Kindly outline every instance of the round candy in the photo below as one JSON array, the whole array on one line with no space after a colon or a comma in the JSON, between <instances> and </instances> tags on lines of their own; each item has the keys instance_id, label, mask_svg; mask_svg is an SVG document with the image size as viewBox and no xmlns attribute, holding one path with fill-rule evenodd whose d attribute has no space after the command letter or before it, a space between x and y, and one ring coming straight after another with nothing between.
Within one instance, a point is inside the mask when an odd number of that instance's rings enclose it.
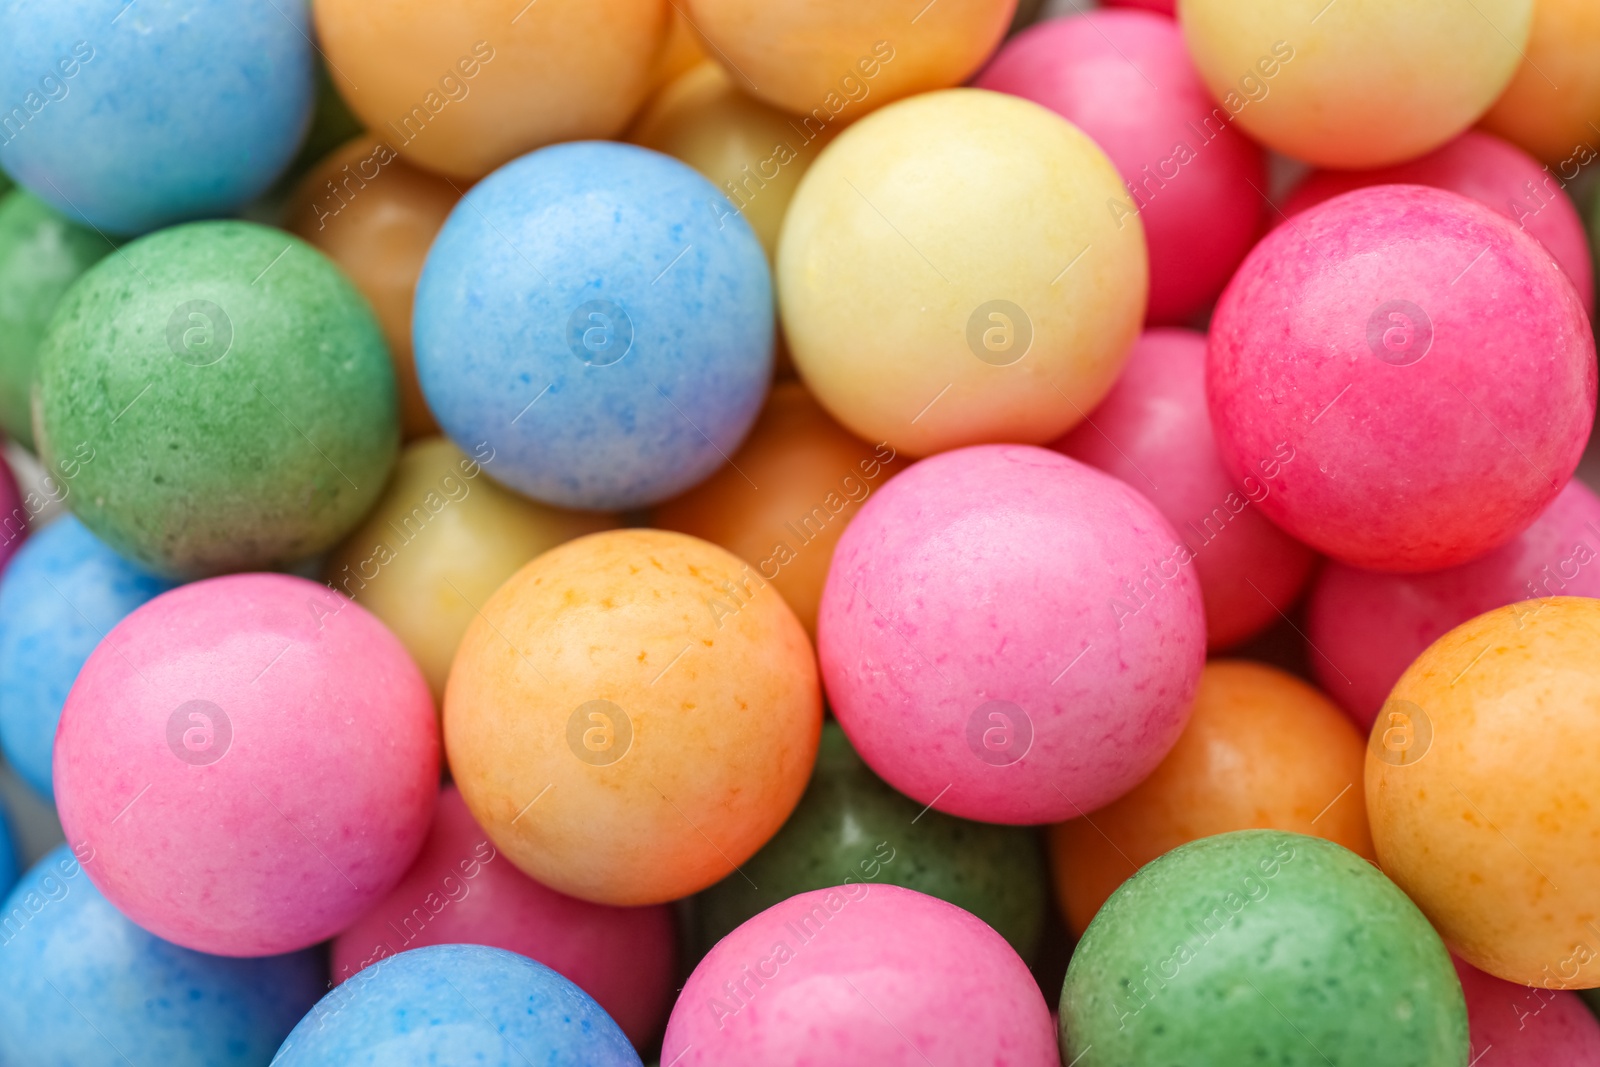
<instances>
[{"instance_id":1,"label":"round candy","mask_svg":"<svg viewBox=\"0 0 1600 1067\"><path fill-rule=\"evenodd\" d=\"M1192 554L1205 606L1208 644L1214 649L1232 646L1272 624L1295 603L1311 574L1316 554L1272 525L1258 505L1271 491L1264 477L1295 461L1292 445L1266 457L1235 484L1221 463L1206 404L1205 385L1206 341L1204 335L1177 329L1152 329L1140 337L1117 384L1086 421L1051 447L1114 475L1144 494L1177 529L1184 545Z\"/></svg>"},{"instance_id":2,"label":"round candy","mask_svg":"<svg viewBox=\"0 0 1600 1067\"><path fill-rule=\"evenodd\" d=\"M1259 502L1263 513L1298 539L1353 566L1386 571L1428 571L1463 563L1505 543L1531 523L1568 480L1583 450L1594 418L1596 376L1593 336L1577 293L1545 249L1499 214L1454 193L1417 186L1379 186L1345 194L1301 214L1257 244L1224 294L1211 323L1207 380L1210 411L1224 465L1234 479L1259 475L1271 492ZM1260 467L1287 448L1299 458L1270 475Z\"/></svg>"},{"instance_id":3,"label":"round candy","mask_svg":"<svg viewBox=\"0 0 1600 1067\"><path fill-rule=\"evenodd\" d=\"M863 764L836 723L825 724L816 769L800 805L774 839L734 873L695 899L696 947L701 954L754 915L796 894L846 883L875 883L901 886L939 898L974 914L1000 933L1025 960L1033 958L1040 944L1046 903L1045 871L1038 841L1032 831L970 822L931 811L889 788Z\"/></svg>"},{"instance_id":4,"label":"round candy","mask_svg":"<svg viewBox=\"0 0 1600 1067\"><path fill-rule=\"evenodd\" d=\"M1243 830L1186 844L1146 866L1109 899L1076 947L1060 998L1062 1061L1092 1067L1137 1063L1254 1064L1305 1067L1360 1063L1383 1067L1459 1067L1467 1062L1469 1038L1465 1005L1447 950L1414 904L1367 861L1330 841L1274 830Z\"/></svg>"},{"instance_id":5,"label":"round candy","mask_svg":"<svg viewBox=\"0 0 1600 1067\"><path fill-rule=\"evenodd\" d=\"M33 490L24 498L8 460L0 454L0 573L27 537L31 523L51 503L50 499L42 499ZM59 499L64 497L66 490L46 474L47 484L42 488L55 490L52 498Z\"/></svg>"},{"instance_id":6,"label":"round candy","mask_svg":"<svg viewBox=\"0 0 1600 1067\"><path fill-rule=\"evenodd\" d=\"M1347 0L1332 5L1320 0L1241 3L1236 0L1184 0L1177 14L1194 60L1215 97L1251 137L1278 151L1319 166L1354 168L1382 166L1422 155L1465 130L1487 110L1515 73L1532 23L1533 0L1478 0L1477 9L1464 14L1452 0Z\"/></svg>"},{"instance_id":7,"label":"round candy","mask_svg":"<svg viewBox=\"0 0 1600 1067\"><path fill-rule=\"evenodd\" d=\"M42 797L52 798L51 763L57 724L73 681L103 636L126 615L173 585L119 557L70 514L50 524L27 540L0 579L0 747L19 776Z\"/></svg>"},{"instance_id":8,"label":"round candy","mask_svg":"<svg viewBox=\"0 0 1600 1067\"><path fill-rule=\"evenodd\" d=\"M313 57L306 6L266 0L164 0L131 8L125 0L59 0L48 4L12 3L0 10L0 40L7 42L6 62L0 68L0 163L23 187L71 218L112 234L137 234L188 219L230 214L266 191L295 155L309 123L313 101Z\"/></svg>"},{"instance_id":9,"label":"round candy","mask_svg":"<svg viewBox=\"0 0 1600 1067\"><path fill-rule=\"evenodd\" d=\"M1115 168L1088 136L1041 106L1004 94L964 89L922 95L887 108L850 128L820 154L795 193L780 240L776 272L784 327L797 370L825 407L855 434L916 456L993 440L1045 443L1071 427L1104 396L1121 368L1144 316L1148 275L1143 230Z\"/></svg>"},{"instance_id":10,"label":"round candy","mask_svg":"<svg viewBox=\"0 0 1600 1067\"><path fill-rule=\"evenodd\" d=\"M704 888L730 873L777 832L800 798L814 762L823 713L812 647L792 611L756 570L719 547L681 534L635 528L594 534L552 549L525 566L489 599L462 639L443 706L445 738L453 775L480 826L518 868L558 891L601 903L636 905L671 901Z\"/></svg>"},{"instance_id":11,"label":"round candy","mask_svg":"<svg viewBox=\"0 0 1600 1067\"><path fill-rule=\"evenodd\" d=\"M1574 283L1586 310L1594 307L1594 271L1582 219L1557 180L1516 145L1473 129L1426 156L1399 165L1367 171L1315 171L1296 187L1281 207L1285 219L1343 193L1373 185L1416 184L1445 189L1469 197L1505 215L1544 245Z\"/></svg>"},{"instance_id":12,"label":"round candy","mask_svg":"<svg viewBox=\"0 0 1600 1067\"><path fill-rule=\"evenodd\" d=\"M1366 793L1374 843L1381 866L1418 904L1458 955L1475 967L1521 985L1568 989L1600 986L1600 936L1589 928L1600 906L1600 856L1590 843L1600 836L1600 813L1592 802L1589 770L1600 757L1600 600L1582 597L1552 597L1499 607L1455 628L1428 648L1399 679L1374 726L1367 757Z\"/></svg>"},{"instance_id":13,"label":"round candy","mask_svg":"<svg viewBox=\"0 0 1600 1067\"><path fill-rule=\"evenodd\" d=\"M1166 15L1170 17L1175 17L1176 0L1101 0L1103 8L1126 8L1146 10Z\"/></svg>"},{"instance_id":14,"label":"round candy","mask_svg":"<svg viewBox=\"0 0 1600 1067\"><path fill-rule=\"evenodd\" d=\"M321 585L286 575L246 574L207 580L172 590L136 610L112 629L81 669L63 710L54 752L54 789L67 839L96 849L90 876L118 909L152 933L188 947L226 955L265 955L310 946L348 927L388 893L414 859L428 829L439 770L438 731L426 684L398 641L363 609Z\"/></svg>"},{"instance_id":15,"label":"round candy","mask_svg":"<svg viewBox=\"0 0 1600 1067\"><path fill-rule=\"evenodd\" d=\"M1525 54L1510 84L1481 120L1484 128L1509 139L1557 169L1563 179L1575 178L1580 168L1596 160L1594 125L1600 122L1600 9L1588 0L1537 0Z\"/></svg>"},{"instance_id":16,"label":"round candy","mask_svg":"<svg viewBox=\"0 0 1600 1067\"><path fill-rule=\"evenodd\" d=\"M658 502L706 478L736 448L758 413L772 370L772 299L767 262L753 232L709 181L675 159L633 146L583 142L549 148L518 159L474 187L452 213L429 253L417 288L414 330L418 371L428 403L449 435L468 452L487 444L500 455L491 476L528 495L561 506L614 511Z\"/></svg>"},{"instance_id":17,"label":"round candy","mask_svg":"<svg viewBox=\"0 0 1600 1067\"><path fill-rule=\"evenodd\" d=\"M328 993L295 1027L273 1060L274 1067L429 1067L442 1063L505 1067L526 1067L530 1064L583 1064L587 1067L638 1067L640 1059L620 1029L586 993L550 968L512 952L484 946L459 944L424 947L386 959Z\"/></svg>"},{"instance_id":18,"label":"round candy","mask_svg":"<svg viewBox=\"0 0 1600 1067\"><path fill-rule=\"evenodd\" d=\"M911 466L867 501L838 544L820 609L818 650L831 707L862 757L887 783L921 803L960 817L1015 824L1057 822L1101 807L1146 778L1176 742L1189 714L1205 654L1203 609L1189 554L1166 519L1127 484L1047 449L994 444L944 453Z\"/></svg>"},{"instance_id":19,"label":"round candy","mask_svg":"<svg viewBox=\"0 0 1600 1067\"><path fill-rule=\"evenodd\" d=\"M761 416L745 444L718 473L685 494L663 504L653 511L650 524L694 535L728 549L755 567L782 595L811 635L815 634L819 600L838 539L862 502L899 470L894 450L883 443L874 448L838 426L798 382L781 382L774 387Z\"/></svg>"},{"instance_id":20,"label":"round candy","mask_svg":"<svg viewBox=\"0 0 1600 1067\"><path fill-rule=\"evenodd\" d=\"M313 0L317 33L344 97L369 129L414 163L459 179L476 179L525 152L556 142L618 135L649 90L652 65L667 36L669 7L665 0L474 0L443 6L424 0L397 0L376 17L366 0Z\"/></svg>"},{"instance_id":21,"label":"round candy","mask_svg":"<svg viewBox=\"0 0 1600 1067\"><path fill-rule=\"evenodd\" d=\"M1574 478L1531 525L1509 543L1469 563L1431 573L1402 575L1368 572L1331 561L1317 577L1306 611L1306 630L1312 668L1323 687L1340 702L1363 729L1368 731L1395 682L1427 647L1454 627L1487 611L1522 600L1558 595L1600 597L1600 498Z\"/></svg>"},{"instance_id":22,"label":"round candy","mask_svg":"<svg viewBox=\"0 0 1600 1067\"><path fill-rule=\"evenodd\" d=\"M963 84L989 56L1010 26L1017 0L943 0L936 9L913 10L896 0L687 0L689 21L711 46L708 52L731 70L742 89L806 120L848 122L900 98Z\"/></svg>"},{"instance_id":23,"label":"round candy","mask_svg":"<svg viewBox=\"0 0 1600 1067\"><path fill-rule=\"evenodd\" d=\"M1456 959L1455 966L1466 999L1473 1055L1499 1067L1544 1067L1556 1063L1573 1067L1600 1067L1600 1024L1575 992L1538 990L1502 981Z\"/></svg>"},{"instance_id":24,"label":"round candy","mask_svg":"<svg viewBox=\"0 0 1600 1067\"><path fill-rule=\"evenodd\" d=\"M387 143L364 134L335 151L303 178L286 213L286 228L325 254L341 267L375 310L393 361L398 390L401 430L407 440L439 431L418 384L412 348L411 329L414 290L428 249L461 194L447 181L406 164Z\"/></svg>"},{"instance_id":25,"label":"round candy","mask_svg":"<svg viewBox=\"0 0 1600 1067\"><path fill-rule=\"evenodd\" d=\"M121 554L163 575L190 577L291 562L330 547L365 515L380 493L398 447L394 378L377 324L365 301L332 263L295 237L247 222L205 222L169 229L135 242L92 268L64 296L40 351L34 402L41 460L53 468L75 457L81 460L70 505L88 527Z\"/></svg>"},{"instance_id":26,"label":"round candy","mask_svg":"<svg viewBox=\"0 0 1600 1067\"><path fill-rule=\"evenodd\" d=\"M1213 660L1206 665L1189 722L1178 742L1158 768L1130 792L1094 814L1052 827L1050 841L1057 893L1071 930L1079 936L1110 895L1143 865L1189 841L1235 830L1259 828L1285 830L1328 838L1368 859L1374 858L1362 791L1365 741L1335 704L1311 686L1278 669L1242 660Z\"/></svg>"},{"instance_id":27,"label":"round candy","mask_svg":"<svg viewBox=\"0 0 1600 1067\"><path fill-rule=\"evenodd\" d=\"M972 915L951 904L899 886L854 883L795 895L750 919L711 950L689 978L670 1016L661 1061L683 1067L792 1063L872 1064L893 1067L989 1062L1016 1067L1057 1067L1049 1011L1027 967L1000 935Z\"/></svg>"},{"instance_id":28,"label":"round candy","mask_svg":"<svg viewBox=\"0 0 1600 1067\"><path fill-rule=\"evenodd\" d=\"M474 459L443 438L425 438L406 447L378 503L355 530L329 554L321 572L327 582L368 609L398 636L422 670L435 697L440 699L460 639L484 602L509 577L536 555L568 539L616 525L611 516L563 511L529 501L480 476L496 459L492 450L482 448Z\"/></svg>"},{"instance_id":29,"label":"round candy","mask_svg":"<svg viewBox=\"0 0 1600 1067\"><path fill-rule=\"evenodd\" d=\"M1189 57L1181 34L1172 18L1143 12L1093 12L1079 16L1046 20L1009 41L974 83L977 87L1015 94L1046 106L1081 128L1106 152L1133 193L1131 205L1121 197L1104 207L1120 225L1136 212L1144 228L1150 263L1148 318L1155 322L1181 322L1212 303L1258 236L1265 214L1266 167L1262 150L1232 128L1230 116L1211 97Z\"/></svg>"},{"instance_id":30,"label":"round candy","mask_svg":"<svg viewBox=\"0 0 1600 1067\"><path fill-rule=\"evenodd\" d=\"M29 448L33 443L29 397L38 349L50 314L71 282L114 248L103 236L68 219L31 194L17 189L0 199L0 429Z\"/></svg>"},{"instance_id":31,"label":"round candy","mask_svg":"<svg viewBox=\"0 0 1600 1067\"><path fill-rule=\"evenodd\" d=\"M321 956L312 951L247 961L207 955L163 941L135 925L110 904L85 873L96 868L99 858L91 846L60 845L41 858L3 904L4 925L0 942L0 1062L45 1067L127 1067L131 1063L159 1063L175 1067L257 1067L266 1064L284 1038L322 992L325 972Z\"/></svg>"},{"instance_id":32,"label":"round candy","mask_svg":"<svg viewBox=\"0 0 1600 1067\"><path fill-rule=\"evenodd\" d=\"M671 910L664 906L622 909L593 904L559 894L522 874L501 857L472 817L457 788L447 785L440 793L424 849L399 885L368 914L339 935L333 943L331 963L334 983L355 979L373 964L407 950L438 944L488 945L529 956L571 980L601 1005L635 1045L645 1045L660 1032L675 992L676 928Z\"/></svg>"}]
</instances>

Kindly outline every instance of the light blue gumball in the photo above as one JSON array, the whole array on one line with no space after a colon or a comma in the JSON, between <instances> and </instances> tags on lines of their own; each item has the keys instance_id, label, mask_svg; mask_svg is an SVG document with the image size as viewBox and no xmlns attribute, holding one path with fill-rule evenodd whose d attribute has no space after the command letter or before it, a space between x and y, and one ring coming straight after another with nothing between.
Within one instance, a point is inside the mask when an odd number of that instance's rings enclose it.
<instances>
[{"instance_id":1,"label":"light blue gumball","mask_svg":"<svg viewBox=\"0 0 1600 1067\"><path fill-rule=\"evenodd\" d=\"M0 579L0 747L21 778L45 799L53 799L51 779L53 741L65 699L84 662L102 638L124 616L177 583L151 575L116 554L70 514L44 527L22 544Z\"/></svg>"},{"instance_id":2,"label":"light blue gumball","mask_svg":"<svg viewBox=\"0 0 1600 1067\"><path fill-rule=\"evenodd\" d=\"M65 214L109 234L134 235L185 220L231 214L264 192L293 158L309 124L314 97L313 60L307 0L0 0L0 163L18 183Z\"/></svg>"},{"instance_id":3,"label":"light blue gumball","mask_svg":"<svg viewBox=\"0 0 1600 1067\"><path fill-rule=\"evenodd\" d=\"M551 146L512 161L474 186L452 212L427 256L418 285L412 326L419 377L430 407L449 436L470 452L494 451L484 468L498 480L540 501L578 509L619 510L649 505L675 495L711 475L737 447L758 413L773 369L773 309L770 272L758 238L712 183L681 162L642 148L605 141Z\"/></svg>"},{"instance_id":4,"label":"light blue gumball","mask_svg":"<svg viewBox=\"0 0 1600 1067\"><path fill-rule=\"evenodd\" d=\"M446 1064L471 1064L477 1067L640 1067L640 1058L615 1022L580 988L543 964L502 949L473 945L436 945L399 953L363 970L327 994L293 1030L273 1061L275 1067L429 1067Z\"/></svg>"},{"instance_id":5,"label":"light blue gumball","mask_svg":"<svg viewBox=\"0 0 1600 1067\"><path fill-rule=\"evenodd\" d=\"M35 1067L126 1067L133 1063L158 1067L266 1067L284 1037L325 988L326 960L314 949L284 956L244 959L206 955L165 942L125 919L92 884L83 865L93 866L92 848L61 845L42 858L22 879L0 910L0 1065Z\"/></svg>"}]
</instances>

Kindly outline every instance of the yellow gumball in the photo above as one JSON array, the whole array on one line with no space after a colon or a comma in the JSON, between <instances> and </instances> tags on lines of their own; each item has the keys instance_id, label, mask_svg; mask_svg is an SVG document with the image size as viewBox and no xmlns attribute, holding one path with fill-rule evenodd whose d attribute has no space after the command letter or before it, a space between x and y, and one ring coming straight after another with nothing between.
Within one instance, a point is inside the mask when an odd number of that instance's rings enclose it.
<instances>
[{"instance_id":1,"label":"yellow gumball","mask_svg":"<svg viewBox=\"0 0 1600 1067\"><path fill-rule=\"evenodd\" d=\"M404 450L381 499L359 528L328 556L324 578L373 613L399 637L425 674L436 699L441 696L456 648L478 610L502 583L533 557L569 539L617 525L611 516L565 511L527 500L503 488L484 475L483 462L492 465L492 454L471 458L446 439L434 437L415 442Z\"/></svg>"},{"instance_id":2,"label":"yellow gumball","mask_svg":"<svg viewBox=\"0 0 1600 1067\"><path fill-rule=\"evenodd\" d=\"M1534 0L1178 0L1178 14L1191 55L1219 105L1213 114L1219 124L1235 120L1251 137L1280 152L1326 168L1374 168L1420 156L1452 139L1483 115L1513 76L1529 36Z\"/></svg>"},{"instance_id":3,"label":"yellow gumball","mask_svg":"<svg viewBox=\"0 0 1600 1067\"><path fill-rule=\"evenodd\" d=\"M850 127L819 155L794 195L780 239L776 272L783 326L798 372L820 402L856 435L916 456L983 442L1047 443L1078 422L1108 391L1137 336L1145 311L1149 273L1142 227L1116 169L1086 134L1052 112L1021 98L974 89L954 89L903 100Z\"/></svg>"},{"instance_id":4,"label":"yellow gumball","mask_svg":"<svg viewBox=\"0 0 1600 1067\"><path fill-rule=\"evenodd\" d=\"M1481 126L1517 144L1556 169L1561 180L1571 180L1579 169L1593 161L1600 142L1600 4L1594 0L1536 0L1532 30L1524 59L1510 85L1483 119Z\"/></svg>"}]
</instances>

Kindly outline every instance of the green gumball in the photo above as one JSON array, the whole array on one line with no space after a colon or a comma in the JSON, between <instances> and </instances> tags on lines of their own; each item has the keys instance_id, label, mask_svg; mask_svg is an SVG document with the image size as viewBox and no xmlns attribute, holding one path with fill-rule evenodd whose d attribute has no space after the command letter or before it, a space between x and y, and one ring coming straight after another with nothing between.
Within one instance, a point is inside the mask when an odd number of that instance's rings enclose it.
<instances>
[{"instance_id":1,"label":"green gumball","mask_svg":"<svg viewBox=\"0 0 1600 1067\"><path fill-rule=\"evenodd\" d=\"M332 546L362 518L380 493L398 451L396 388L380 328L366 302L331 262L307 244L282 232L243 222L200 222L163 230L135 241L83 274L59 302L40 349L33 396L34 422L41 458L63 484L68 507L116 551L163 575L186 578L286 565Z\"/></svg>"}]
</instances>

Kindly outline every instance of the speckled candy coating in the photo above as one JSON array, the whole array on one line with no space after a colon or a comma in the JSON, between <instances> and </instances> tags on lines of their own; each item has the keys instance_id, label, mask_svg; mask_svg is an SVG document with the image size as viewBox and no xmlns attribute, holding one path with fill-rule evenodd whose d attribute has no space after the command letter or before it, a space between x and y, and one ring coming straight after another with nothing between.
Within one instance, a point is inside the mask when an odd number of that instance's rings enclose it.
<instances>
[{"instance_id":1,"label":"speckled candy coating","mask_svg":"<svg viewBox=\"0 0 1600 1067\"><path fill-rule=\"evenodd\" d=\"M313 951L244 961L207 955L163 941L135 925L113 907L84 873L98 861L91 847L62 845L40 859L1 907L6 923L0 938L0 1062L35 1067L126 1067L130 1063L158 1063L173 1067L264 1067L284 1038L322 992L325 972L321 955Z\"/></svg>"},{"instance_id":2,"label":"speckled candy coating","mask_svg":"<svg viewBox=\"0 0 1600 1067\"><path fill-rule=\"evenodd\" d=\"M1182 732L1200 674L1206 641L1199 587L1172 526L1150 503L1121 481L1054 452L1026 446L992 445L945 452L910 467L867 500L838 543L819 618L819 654L831 707L860 754L888 783L919 802L957 816L1004 823L1050 823L1092 811L1128 790L1157 765Z\"/></svg>"},{"instance_id":3,"label":"speckled candy coating","mask_svg":"<svg viewBox=\"0 0 1600 1067\"><path fill-rule=\"evenodd\" d=\"M662 1062L681 1067L727 1067L780 1063L797 1067L866 1064L899 1067L985 1063L1000 1067L1057 1067L1048 1009L1024 963L997 933L969 913L943 901L894 885L854 885L803 893L766 910L729 935L694 969L673 1011L662 1050Z\"/></svg>"},{"instance_id":4,"label":"speckled candy coating","mask_svg":"<svg viewBox=\"0 0 1600 1067\"><path fill-rule=\"evenodd\" d=\"M1246 830L1208 838L1180 847L1143 868L1106 903L1076 948L1060 998L1062 1060L1086 1067L1166 1063L1288 1067L1365 1064L1375 1067L1461 1067L1469 1057L1466 1007L1446 948L1413 903L1365 860L1329 841L1273 830Z\"/></svg>"},{"instance_id":5,"label":"speckled candy coating","mask_svg":"<svg viewBox=\"0 0 1600 1067\"><path fill-rule=\"evenodd\" d=\"M1532 522L1571 476L1594 421L1596 377L1593 335L1576 292L1545 249L1501 215L1458 194L1417 186L1381 186L1347 193L1301 214L1257 244L1225 292L1211 324L1207 373L1208 402L1224 466L1235 479L1262 474L1257 463L1290 446L1300 458L1263 480L1272 490L1259 507L1290 534L1344 562L1370 569L1413 572L1453 567L1505 543Z\"/></svg>"},{"instance_id":6,"label":"speckled candy coating","mask_svg":"<svg viewBox=\"0 0 1600 1067\"><path fill-rule=\"evenodd\" d=\"M1500 980L1456 959L1455 966L1466 997L1473 1056L1499 1067L1545 1067L1556 1064L1566 1067L1600 1067L1600 1024L1577 993L1566 991L1536 990Z\"/></svg>"},{"instance_id":7,"label":"speckled candy coating","mask_svg":"<svg viewBox=\"0 0 1600 1067\"><path fill-rule=\"evenodd\" d=\"M772 370L772 295L766 258L753 232L711 182L675 159L635 146L588 142L550 147L515 160L475 186L455 209L429 252L417 289L413 326L417 366L425 397L447 434L469 452L486 442L500 455L491 475L526 494L557 506L610 510L648 505L682 491L712 473L739 444L758 412Z\"/></svg>"},{"instance_id":8,"label":"speckled candy coating","mask_svg":"<svg viewBox=\"0 0 1600 1067\"><path fill-rule=\"evenodd\" d=\"M640 1059L616 1024L581 989L545 966L506 950L474 945L441 945L416 949L383 961L326 995L289 1035L272 1063L278 1067L434 1067L441 1064L473 1064L477 1067L526 1067L530 1064L638 1067Z\"/></svg>"},{"instance_id":9,"label":"speckled candy coating","mask_svg":"<svg viewBox=\"0 0 1600 1067\"><path fill-rule=\"evenodd\" d=\"M437 725L425 681L398 641L363 609L321 585L286 575L247 574L207 580L172 590L133 612L112 630L83 667L62 714L54 755L54 788L68 840L97 850L89 875L119 910L158 936L203 951L229 955L265 955L303 947L336 934L367 911L397 883L423 843L436 794L439 752Z\"/></svg>"},{"instance_id":10,"label":"speckled candy coating","mask_svg":"<svg viewBox=\"0 0 1600 1067\"><path fill-rule=\"evenodd\" d=\"M0 39L8 42L7 61L0 70L0 102L23 110L0 135L0 164L23 186L62 212L112 234L141 233L187 219L228 214L265 192L294 156L309 124L313 102L313 56L307 5L262 0L152 0L130 10L124 0L61 0L49 4L11 3L0 9Z\"/></svg>"},{"instance_id":11,"label":"speckled candy coating","mask_svg":"<svg viewBox=\"0 0 1600 1067\"><path fill-rule=\"evenodd\" d=\"M104 635L127 614L173 585L116 555L71 515L61 517L27 540L0 579L0 744L11 767L42 797L52 798L51 759L57 724L67 695L82 666Z\"/></svg>"}]
</instances>

